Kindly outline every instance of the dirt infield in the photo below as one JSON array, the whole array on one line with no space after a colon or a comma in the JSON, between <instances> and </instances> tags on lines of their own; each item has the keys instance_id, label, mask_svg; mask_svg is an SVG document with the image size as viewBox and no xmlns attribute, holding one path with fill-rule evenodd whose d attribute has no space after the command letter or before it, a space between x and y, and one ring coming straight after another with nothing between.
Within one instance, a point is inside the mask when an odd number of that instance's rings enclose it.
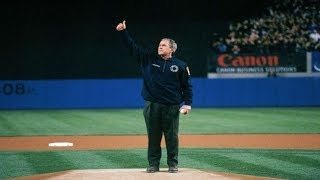
<instances>
[{"instance_id":1,"label":"dirt infield","mask_svg":"<svg viewBox=\"0 0 320 180\"><path fill-rule=\"evenodd\" d=\"M167 173L167 169L160 169L160 172L156 173L146 173L144 169L107 169L85 170L76 170L59 172L55 173L51 173L26 177L16 178L13 180L36 180L43 179L47 180L78 179L99 179L122 180L175 180L179 179L188 180L237 180L241 179L250 180L275 180L274 178L262 177L235 174L216 172L211 172L185 168L181 168L179 173Z\"/></svg>"},{"instance_id":2,"label":"dirt infield","mask_svg":"<svg viewBox=\"0 0 320 180\"><path fill-rule=\"evenodd\" d=\"M0 150L74 150L116 149L133 148L146 148L147 142L147 137L143 135L139 136L49 136L15 137L0 137ZM282 149L320 149L320 134L264 134L266 135L258 134L251 135L180 135L180 147L191 147L214 148L259 148ZM73 143L73 146L58 147L56 146L51 147L47 144L55 142L68 142ZM161 146L164 146L163 141Z\"/></svg>"},{"instance_id":3,"label":"dirt infield","mask_svg":"<svg viewBox=\"0 0 320 180\"><path fill-rule=\"evenodd\" d=\"M147 136L140 136L46 136L24 137L0 137L0 150L87 150L110 149L142 148L146 148ZM180 147L222 148L257 148L280 149L320 149L320 134L260 134L253 134L251 135L180 135ZM67 171L15 178L21 180L48 179L52 180L63 179L107 179L120 180L128 179L133 180L137 179L142 180L151 179L155 180L166 179L183 179L185 180L192 179L249 179L247 180L258 179L273 179L273 178L242 175L217 172L209 172L192 169L180 169L180 172L176 174L167 173L163 168L160 173L147 173L142 169L105 169L103 170L85 170ZM72 143L72 146L49 146L50 143ZM162 145L164 148L164 141Z\"/></svg>"}]
</instances>

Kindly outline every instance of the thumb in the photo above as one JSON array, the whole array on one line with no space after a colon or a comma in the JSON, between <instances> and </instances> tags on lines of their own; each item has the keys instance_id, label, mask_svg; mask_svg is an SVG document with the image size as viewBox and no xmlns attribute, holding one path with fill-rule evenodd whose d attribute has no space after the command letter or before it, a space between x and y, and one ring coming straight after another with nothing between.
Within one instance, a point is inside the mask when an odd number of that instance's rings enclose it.
<instances>
[{"instance_id":1,"label":"thumb","mask_svg":"<svg viewBox=\"0 0 320 180\"><path fill-rule=\"evenodd\" d=\"M124 26L126 26L126 20L124 20L123 23Z\"/></svg>"}]
</instances>

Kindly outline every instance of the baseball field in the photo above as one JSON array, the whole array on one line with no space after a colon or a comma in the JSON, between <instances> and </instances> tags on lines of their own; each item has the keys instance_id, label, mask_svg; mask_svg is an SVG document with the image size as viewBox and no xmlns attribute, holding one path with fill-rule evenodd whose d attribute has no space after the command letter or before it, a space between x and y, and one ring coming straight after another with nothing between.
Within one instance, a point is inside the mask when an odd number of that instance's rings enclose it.
<instances>
[{"instance_id":1,"label":"baseball field","mask_svg":"<svg viewBox=\"0 0 320 180\"><path fill-rule=\"evenodd\" d=\"M190 169L220 174L232 173L227 177L236 177L242 179L256 179L260 177L287 179L320 179L320 107L289 107L287 108L194 108L191 114L180 117L180 151L179 162L180 172L170 176L175 177L188 174ZM146 131L141 109L83 109L71 110L0 110L0 179L16 178L21 179L53 179L73 170L85 178L85 173L93 173L85 170L96 170L95 173L105 173L109 170L122 169L126 170L135 169L142 172L147 166ZM166 153L164 143L161 166L164 172L156 173L161 176L170 174L165 172L166 167ZM65 142L72 143L72 146L47 146L55 142ZM139 173L145 177L151 179L147 173ZM132 171L131 175L137 172Z\"/></svg>"}]
</instances>

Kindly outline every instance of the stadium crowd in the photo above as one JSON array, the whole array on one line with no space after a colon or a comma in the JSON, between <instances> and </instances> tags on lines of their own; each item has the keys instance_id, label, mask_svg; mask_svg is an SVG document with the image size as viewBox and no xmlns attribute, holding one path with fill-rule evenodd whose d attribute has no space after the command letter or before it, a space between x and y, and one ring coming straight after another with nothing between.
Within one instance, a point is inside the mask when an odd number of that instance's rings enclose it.
<instances>
[{"instance_id":1,"label":"stadium crowd","mask_svg":"<svg viewBox=\"0 0 320 180\"><path fill-rule=\"evenodd\" d=\"M231 53L235 54L246 53L267 54L280 52L284 53L285 52L289 53L305 51L320 51L320 4L318 0L275 0L272 6L266 7L259 17L254 17L235 22L229 23L229 31L225 34L218 34L212 42L211 46L216 53Z\"/></svg>"}]
</instances>

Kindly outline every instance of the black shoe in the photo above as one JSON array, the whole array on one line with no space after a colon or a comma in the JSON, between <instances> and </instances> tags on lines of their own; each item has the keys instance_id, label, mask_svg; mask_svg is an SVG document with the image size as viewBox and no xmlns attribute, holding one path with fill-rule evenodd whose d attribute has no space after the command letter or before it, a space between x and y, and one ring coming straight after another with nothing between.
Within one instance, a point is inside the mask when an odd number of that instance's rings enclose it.
<instances>
[{"instance_id":1,"label":"black shoe","mask_svg":"<svg viewBox=\"0 0 320 180\"><path fill-rule=\"evenodd\" d=\"M152 173L159 172L159 167L149 166L146 171L148 172L146 173Z\"/></svg>"},{"instance_id":2,"label":"black shoe","mask_svg":"<svg viewBox=\"0 0 320 180\"><path fill-rule=\"evenodd\" d=\"M175 166L170 166L168 170L169 173L177 173L178 172L178 168Z\"/></svg>"}]
</instances>

